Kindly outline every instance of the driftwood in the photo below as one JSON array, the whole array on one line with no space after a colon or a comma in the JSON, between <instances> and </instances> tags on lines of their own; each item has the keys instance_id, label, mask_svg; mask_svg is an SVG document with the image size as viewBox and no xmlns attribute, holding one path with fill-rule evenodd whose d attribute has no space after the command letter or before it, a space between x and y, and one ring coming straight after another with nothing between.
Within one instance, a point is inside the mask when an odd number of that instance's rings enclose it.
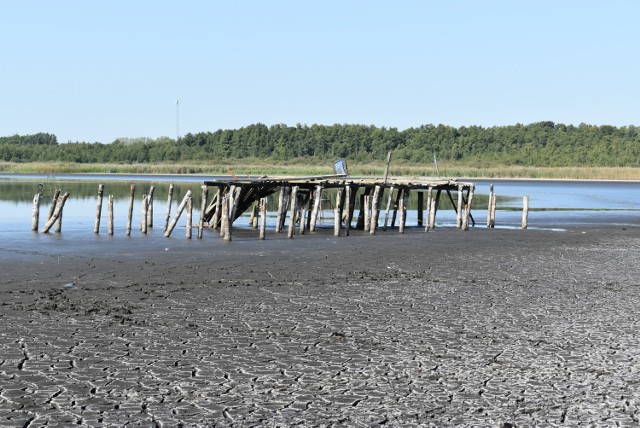
<instances>
[{"instance_id":1,"label":"driftwood","mask_svg":"<svg viewBox=\"0 0 640 428\"><path fill-rule=\"evenodd\" d=\"M50 229L61 217L64 205L69 196L67 191L63 196L56 201L55 208L51 216L46 223L43 228L42 233L48 233ZM58 226L61 231L61 221Z\"/></svg>"}]
</instances>

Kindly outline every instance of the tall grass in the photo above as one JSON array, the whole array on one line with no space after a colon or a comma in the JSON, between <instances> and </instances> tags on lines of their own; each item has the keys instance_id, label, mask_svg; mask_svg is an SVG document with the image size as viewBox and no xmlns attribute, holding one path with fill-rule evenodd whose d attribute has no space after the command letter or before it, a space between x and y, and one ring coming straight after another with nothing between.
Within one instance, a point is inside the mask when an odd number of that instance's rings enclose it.
<instances>
[{"instance_id":1,"label":"tall grass","mask_svg":"<svg viewBox=\"0 0 640 428\"><path fill-rule=\"evenodd\" d=\"M64 173L119 173L164 174L257 175L321 175L333 173L332 163L313 159L297 159L289 161L277 161L261 159L229 159L221 162L167 164L163 163L118 164L38 163L22 163L0 162L0 172L9 173L59 174ZM443 177L474 178L590 179L603 180L640 180L640 168L624 167L540 167L505 165L482 166L455 163L441 164L438 171L430 164L421 164L401 161L391 163L390 176L433 177L439 175ZM365 163L349 163L349 173L354 176L383 176L385 166L384 162L367 162Z\"/></svg>"}]
</instances>

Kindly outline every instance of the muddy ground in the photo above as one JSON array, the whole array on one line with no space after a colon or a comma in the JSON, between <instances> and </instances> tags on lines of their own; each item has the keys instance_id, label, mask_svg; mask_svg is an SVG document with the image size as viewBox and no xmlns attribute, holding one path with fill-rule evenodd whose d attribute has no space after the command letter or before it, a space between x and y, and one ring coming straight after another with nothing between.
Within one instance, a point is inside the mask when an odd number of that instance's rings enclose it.
<instances>
[{"instance_id":1,"label":"muddy ground","mask_svg":"<svg viewBox=\"0 0 640 428\"><path fill-rule=\"evenodd\" d=\"M428 234L414 229L402 236L395 232L335 238L328 231L291 240L271 235L263 243L250 234L237 233L229 244L210 234L202 241L173 238L126 239L21 243L19 249L0 245L0 426L9 426L280 426L473 425L478 426L639 425L640 409L640 229L590 229L561 232L533 230L489 230L477 228L466 233L446 228Z\"/></svg>"}]
</instances>

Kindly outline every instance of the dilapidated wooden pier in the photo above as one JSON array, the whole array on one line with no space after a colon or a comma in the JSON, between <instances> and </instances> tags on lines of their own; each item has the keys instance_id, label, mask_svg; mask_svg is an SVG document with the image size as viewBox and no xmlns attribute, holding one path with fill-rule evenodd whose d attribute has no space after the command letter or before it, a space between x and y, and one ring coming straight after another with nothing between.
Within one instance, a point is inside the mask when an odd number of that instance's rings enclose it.
<instances>
[{"instance_id":1,"label":"dilapidated wooden pier","mask_svg":"<svg viewBox=\"0 0 640 428\"><path fill-rule=\"evenodd\" d=\"M257 228L259 223L263 239L266 210L266 198L279 191L275 231L280 232L287 228L290 237L297 233L313 232L316 228L323 201L328 202L334 213L334 232L337 237L343 233L348 236L351 228L367 231L373 235L377 230L397 227L400 232L405 232L409 194L417 192L417 225L427 231L435 229L441 194L445 193L457 215L457 227L466 231L470 224L475 225L471 210L475 184L468 182L462 182L452 179L382 178L354 178L344 174L335 175L302 177L289 176L246 178L232 177L224 180L206 181L203 187L203 196L212 187L216 192L203 213L203 219L212 229L220 229L223 237L230 239L230 232L233 222L246 212L251 210L251 223ZM353 217L358 207L357 217Z\"/></svg>"}]
</instances>

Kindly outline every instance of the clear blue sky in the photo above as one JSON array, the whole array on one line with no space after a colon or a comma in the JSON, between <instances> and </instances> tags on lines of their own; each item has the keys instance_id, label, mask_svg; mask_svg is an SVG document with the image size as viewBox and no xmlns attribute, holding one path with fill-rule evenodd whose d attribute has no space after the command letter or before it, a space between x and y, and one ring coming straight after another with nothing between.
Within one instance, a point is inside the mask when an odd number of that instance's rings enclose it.
<instances>
[{"instance_id":1,"label":"clear blue sky","mask_svg":"<svg viewBox=\"0 0 640 428\"><path fill-rule=\"evenodd\" d=\"M55 133L60 141L110 142L119 137L176 137L176 98L180 104L180 134L240 127L255 123L314 124L354 123L403 129L428 124L495 126L548 120L568 124L607 124L619 126L640 124L640 24L640 2L632 0L549 0L331 1L144 1L140 0L82 1L4 1L0 15L0 136L41 132Z\"/></svg>"}]
</instances>

